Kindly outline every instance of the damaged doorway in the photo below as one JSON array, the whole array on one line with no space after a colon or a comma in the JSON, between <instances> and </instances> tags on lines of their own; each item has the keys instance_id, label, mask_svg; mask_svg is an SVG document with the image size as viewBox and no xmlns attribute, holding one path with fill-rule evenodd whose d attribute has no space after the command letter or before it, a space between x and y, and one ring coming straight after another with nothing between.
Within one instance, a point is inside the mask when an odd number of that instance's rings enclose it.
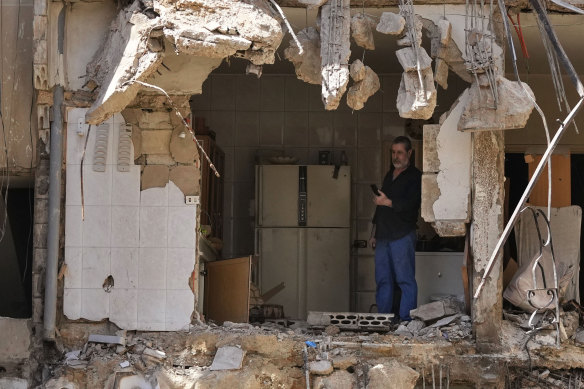
<instances>
[{"instance_id":1,"label":"damaged doorway","mask_svg":"<svg viewBox=\"0 0 584 389\"><path fill-rule=\"evenodd\" d=\"M214 143L225 153L225 170L223 176L223 202L221 251L220 258L233 258L257 254L255 226L256 214L255 165L270 164L273 159L287 160L296 165L318 165L321 161L332 166L342 163L341 156L345 156L351 173L349 238L343 244L349 257L348 266L349 277L344 288L347 292L347 308L355 312L368 312L375 301L374 263L372 249L361 245L369 239L374 208L371 199L370 183L380 184L387 170L383 165L384 146L400 135L408 135L421 146L423 121L413 123L399 116L396 101L403 69L394 54L398 47L395 38L376 33L376 49L365 53L365 64L372 67L380 76L381 89L368 100L362 110L352 111L343 97L337 110L325 111L321 98L321 85L305 83L296 77L294 66L284 59L284 50L288 47L289 35L285 37L274 65L265 65L260 79L253 74L246 75L247 61L231 58L212 73L204 83L201 94L192 96L191 105L195 126L204 118L203 136L214 136ZM452 72L449 81L449 89L438 91L438 106L430 122L438 123L441 115L448 111L467 84ZM422 230L419 250L429 263L434 258L429 252L454 250L462 256L461 240L448 242ZM285 9L296 30L313 23L317 12L292 9ZM352 59L363 59L363 49L352 45ZM379 15L388 9L369 9L365 11ZM456 257L456 275L460 275L460 260ZM206 242L199 246L202 253L205 249ZM424 47L431 43L424 37ZM268 292L262 289L259 294Z\"/></svg>"},{"instance_id":2,"label":"damaged doorway","mask_svg":"<svg viewBox=\"0 0 584 389\"><path fill-rule=\"evenodd\" d=\"M0 316L15 318L30 318L32 313L32 263L34 196L34 191L32 187L32 179L15 177L11 177L4 180L0 192L0 297Z\"/></svg>"}]
</instances>

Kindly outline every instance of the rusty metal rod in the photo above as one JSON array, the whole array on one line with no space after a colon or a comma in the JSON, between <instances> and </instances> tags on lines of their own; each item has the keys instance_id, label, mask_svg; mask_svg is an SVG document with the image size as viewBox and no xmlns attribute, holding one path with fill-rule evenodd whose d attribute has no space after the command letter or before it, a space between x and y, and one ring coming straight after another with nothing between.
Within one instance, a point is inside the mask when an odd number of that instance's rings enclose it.
<instances>
[{"instance_id":1,"label":"rusty metal rod","mask_svg":"<svg viewBox=\"0 0 584 389\"><path fill-rule=\"evenodd\" d=\"M568 126L582 106L584 102L584 96L578 102L563 121L541 159L513 213L510 218L501 236L498 241L486 267L480 283L473 297L477 299L479 296L488 276L492 269L496 260L498 253L508 237L512 228L516 221L521 210L526 202L543 170L547 162L565 131Z\"/></svg>"}]
</instances>

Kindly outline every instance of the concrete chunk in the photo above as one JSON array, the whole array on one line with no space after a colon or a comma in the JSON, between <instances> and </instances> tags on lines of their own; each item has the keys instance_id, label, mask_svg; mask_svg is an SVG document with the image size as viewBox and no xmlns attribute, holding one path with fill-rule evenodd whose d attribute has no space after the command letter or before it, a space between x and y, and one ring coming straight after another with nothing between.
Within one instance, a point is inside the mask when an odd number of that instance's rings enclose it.
<instances>
[{"instance_id":1,"label":"concrete chunk","mask_svg":"<svg viewBox=\"0 0 584 389\"><path fill-rule=\"evenodd\" d=\"M309 370L311 374L322 375L327 375L333 372L333 366L330 360L321 360L319 361L313 361L309 363Z\"/></svg>"},{"instance_id":2,"label":"concrete chunk","mask_svg":"<svg viewBox=\"0 0 584 389\"><path fill-rule=\"evenodd\" d=\"M400 15L395 13L389 12L383 12L380 18L380 22L378 24L376 28L377 31L384 34L397 35L401 34L403 32L405 25L405 19Z\"/></svg>"},{"instance_id":3,"label":"concrete chunk","mask_svg":"<svg viewBox=\"0 0 584 389\"><path fill-rule=\"evenodd\" d=\"M375 49L373 34L372 28L375 26L375 20L369 16L362 13L357 13L352 17L351 22L351 31L352 37L357 45L366 49L371 50Z\"/></svg>"},{"instance_id":4,"label":"concrete chunk","mask_svg":"<svg viewBox=\"0 0 584 389\"><path fill-rule=\"evenodd\" d=\"M193 165L187 166L182 165L171 168L169 177L177 186L181 190L185 196L195 196L200 194L200 188L199 184L200 176L200 170Z\"/></svg>"},{"instance_id":5,"label":"concrete chunk","mask_svg":"<svg viewBox=\"0 0 584 389\"><path fill-rule=\"evenodd\" d=\"M415 56L415 50L411 47L407 47L396 51L396 55L401 66L407 72L412 72L417 71L417 64ZM420 69L424 70L431 67L431 58L423 47L419 47L417 51L418 51L418 58L420 65Z\"/></svg>"},{"instance_id":6,"label":"concrete chunk","mask_svg":"<svg viewBox=\"0 0 584 389\"><path fill-rule=\"evenodd\" d=\"M347 94L347 105L353 109L358 110L362 109L366 101L379 90L380 86L379 76L368 66L364 66L360 60L356 60L351 66L351 75L357 82L353 85L352 85Z\"/></svg>"},{"instance_id":7,"label":"concrete chunk","mask_svg":"<svg viewBox=\"0 0 584 389\"><path fill-rule=\"evenodd\" d=\"M211 371L220 370L234 370L241 369L243 360L245 353L241 348L233 346L223 346L218 349L215 355L215 357L210 368Z\"/></svg>"},{"instance_id":8,"label":"concrete chunk","mask_svg":"<svg viewBox=\"0 0 584 389\"><path fill-rule=\"evenodd\" d=\"M297 78L305 82L312 84L321 84L322 79L321 72L321 44L319 32L313 27L308 27L298 32L297 37L305 51L301 55L297 46L293 39L290 40L289 47L284 50L284 57L294 65Z\"/></svg>"},{"instance_id":9,"label":"concrete chunk","mask_svg":"<svg viewBox=\"0 0 584 389\"><path fill-rule=\"evenodd\" d=\"M431 173L424 173L422 176L422 192L421 215L423 219L427 222L433 222L436 220L433 206L437 199L440 197L441 193L440 189L438 185L437 174Z\"/></svg>"},{"instance_id":10,"label":"concrete chunk","mask_svg":"<svg viewBox=\"0 0 584 389\"><path fill-rule=\"evenodd\" d=\"M172 131L168 130L143 130L141 133L141 152L144 154L169 154L169 148L171 137Z\"/></svg>"},{"instance_id":11,"label":"concrete chunk","mask_svg":"<svg viewBox=\"0 0 584 389\"><path fill-rule=\"evenodd\" d=\"M437 93L435 88L431 69L422 70L422 81L424 84L424 88L420 85L420 81L417 72L403 72L397 98L397 106L400 117L404 118L419 119L429 119L433 114L436 104Z\"/></svg>"},{"instance_id":12,"label":"concrete chunk","mask_svg":"<svg viewBox=\"0 0 584 389\"><path fill-rule=\"evenodd\" d=\"M470 88L470 95L457 127L459 131L489 131L524 128L534 107L533 101L525 93L518 83L499 76L497 80L498 105L495 110L493 96L489 87L481 86L474 81ZM527 84L522 83L529 94L534 98L533 93Z\"/></svg>"},{"instance_id":13,"label":"concrete chunk","mask_svg":"<svg viewBox=\"0 0 584 389\"><path fill-rule=\"evenodd\" d=\"M448 89L448 74L449 68L447 63L444 59L440 58L436 58L435 63L434 79L438 85L439 85L444 89Z\"/></svg>"},{"instance_id":14,"label":"concrete chunk","mask_svg":"<svg viewBox=\"0 0 584 389\"><path fill-rule=\"evenodd\" d=\"M441 126L438 124L429 124L423 126L423 173L438 173L440 166L440 161L438 157L437 137Z\"/></svg>"},{"instance_id":15,"label":"concrete chunk","mask_svg":"<svg viewBox=\"0 0 584 389\"><path fill-rule=\"evenodd\" d=\"M198 151L195 142L193 141L191 133L181 125L175 128L172 133L170 143L170 151L174 160L180 163L193 163L198 156Z\"/></svg>"},{"instance_id":16,"label":"concrete chunk","mask_svg":"<svg viewBox=\"0 0 584 389\"><path fill-rule=\"evenodd\" d=\"M441 45L445 46L449 44L451 38L451 34L452 28L451 23L446 19L442 19L438 21L437 26L439 30L439 37Z\"/></svg>"},{"instance_id":17,"label":"concrete chunk","mask_svg":"<svg viewBox=\"0 0 584 389\"><path fill-rule=\"evenodd\" d=\"M410 315L414 318L419 319L426 322L442 318L446 315L444 305L441 301L438 301L426 304L425 304L415 309L410 311Z\"/></svg>"},{"instance_id":18,"label":"concrete chunk","mask_svg":"<svg viewBox=\"0 0 584 389\"><path fill-rule=\"evenodd\" d=\"M116 344L123 345L123 347L126 343L126 339L124 337L118 336L101 335L97 334L90 334L88 340L88 342L93 343Z\"/></svg>"},{"instance_id":19,"label":"concrete chunk","mask_svg":"<svg viewBox=\"0 0 584 389\"><path fill-rule=\"evenodd\" d=\"M407 366L402 364L395 360L391 360L385 363L376 365L369 369L367 389L405 389L414 388L419 377L419 373Z\"/></svg>"},{"instance_id":20,"label":"concrete chunk","mask_svg":"<svg viewBox=\"0 0 584 389\"><path fill-rule=\"evenodd\" d=\"M342 97L346 90L349 79L349 71L348 64L350 56L350 0L329 0L321 9L321 27L320 31L321 43L321 52L322 98L325 110L333 110L337 108Z\"/></svg>"},{"instance_id":21,"label":"concrete chunk","mask_svg":"<svg viewBox=\"0 0 584 389\"><path fill-rule=\"evenodd\" d=\"M314 380L313 389L354 389L358 388L356 377L352 374L346 371L334 371L330 376L324 377L318 377Z\"/></svg>"},{"instance_id":22,"label":"concrete chunk","mask_svg":"<svg viewBox=\"0 0 584 389\"><path fill-rule=\"evenodd\" d=\"M148 165L144 167L141 179L141 190L145 190L150 188L159 187L165 187L169 180L169 167L164 165Z\"/></svg>"}]
</instances>

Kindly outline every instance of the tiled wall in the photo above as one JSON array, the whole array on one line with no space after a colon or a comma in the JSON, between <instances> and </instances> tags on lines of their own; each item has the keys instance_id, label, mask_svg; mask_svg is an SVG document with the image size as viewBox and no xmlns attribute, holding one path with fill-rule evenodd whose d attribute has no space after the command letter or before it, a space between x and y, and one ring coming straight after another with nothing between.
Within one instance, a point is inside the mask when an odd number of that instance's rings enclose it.
<instances>
[{"instance_id":1,"label":"tiled wall","mask_svg":"<svg viewBox=\"0 0 584 389\"><path fill-rule=\"evenodd\" d=\"M381 90L369 99L363 110L352 112L343 98L337 111L324 111L320 96L321 85L310 85L299 80L293 75L276 75L264 74L259 80L254 76L219 74L213 74L204 82L202 94L193 96L191 105L194 116L202 116L211 130L215 131L218 145L226 152L224 215L224 257L232 257L254 253L254 219L253 215L254 187L254 166L258 157L268 150L298 157L300 164L318 164L318 150L332 150L337 162L342 150L347 154L352 171L352 239L369 239L371 225L370 220L374 210L371 198L370 183L380 184L387 169L381 166L382 152L382 142L405 134L405 120L399 117L396 107L396 100L401 74L384 75L380 77ZM354 249L353 257L354 290L360 291L353 296L357 309L368 307L374 300L374 283L368 274L372 275L373 264L372 249ZM436 118L449 107L455 95L447 99L437 110Z\"/></svg>"},{"instance_id":2,"label":"tiled wall","mask_svg":"<svg viewBox=\"0 0 584 389\"><path fill-rule=\"evenodd\" d=\"M85 109L68 110L67 145L65 247L65 262L67 266L64 296L64 313L70 319L100 320L107 317L123 329L156 330L178 330L188 328L195 299L188 283L195 261L195 237L196 207L185 205L183 193L171 182L163 188L151 188L140 192L140 166L131 165L129 172L119 172L117 168L117 144L120 125L124 123L120 114L107 121L110 126L106 172L93 172L93 160L96 126L90 131L83 168L84 202L84 220L82 216L80 181L80 163L86 137L77 134L77 118L84 118ZM114 286L108 294L102 284L110 274L114 280Z\"/></svg>"}]
</instances>

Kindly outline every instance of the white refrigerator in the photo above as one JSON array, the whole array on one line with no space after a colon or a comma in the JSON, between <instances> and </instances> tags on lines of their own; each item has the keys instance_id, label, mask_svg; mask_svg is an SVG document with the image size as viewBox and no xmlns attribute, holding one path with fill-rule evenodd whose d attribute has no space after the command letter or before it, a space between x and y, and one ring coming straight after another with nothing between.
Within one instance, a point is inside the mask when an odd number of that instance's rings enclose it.
<instances>
[{"instance_id":1,"label":"white refrigerator","mask_svg":"<svg viewBox=\"0 0 584 389\"><path fill-rule=\"evenodd\" d=\"M256 170L255 209L256 221L256 253L259 257L259 281L262 294L284 281L285 288L269 300L267 304L281 304L287 318L306 320L307 311L337 311L345 312L349 310L350 283L349 278L350 254L351 177L349 166L315 165L304 166L292 165L257 165Z\"/></svg>"}]
</instances>

